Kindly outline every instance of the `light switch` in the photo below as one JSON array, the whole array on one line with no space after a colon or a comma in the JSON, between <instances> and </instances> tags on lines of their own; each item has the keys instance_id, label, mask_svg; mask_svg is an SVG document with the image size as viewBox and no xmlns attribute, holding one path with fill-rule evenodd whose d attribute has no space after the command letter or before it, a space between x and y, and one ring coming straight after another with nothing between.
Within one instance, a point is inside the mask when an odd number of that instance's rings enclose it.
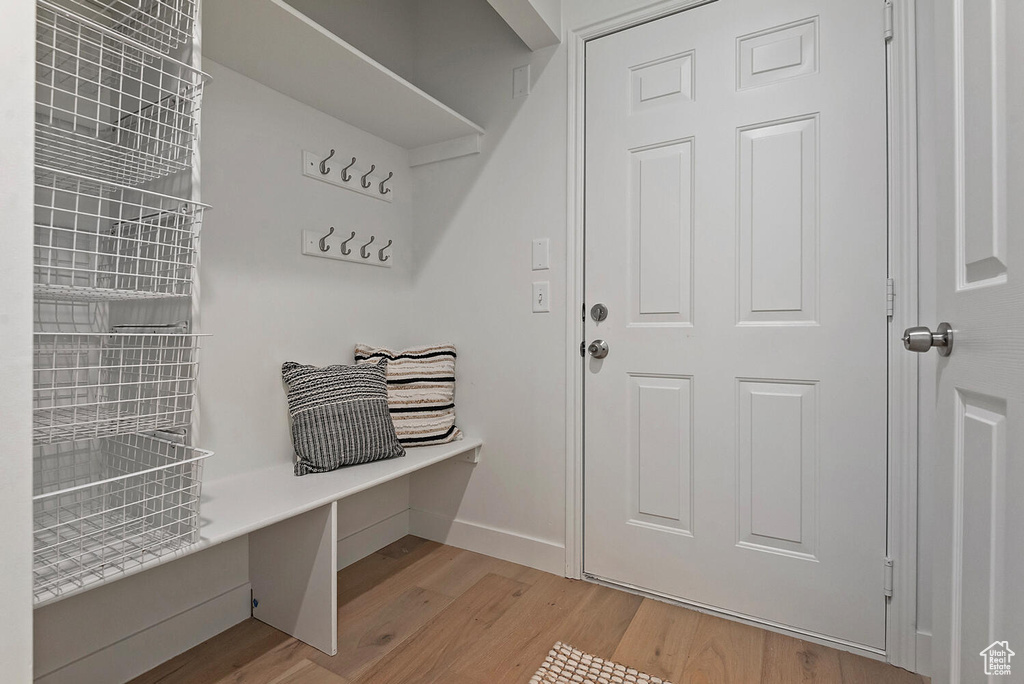
<instances>
[{"instance_id":1,"label":"light switch","mask_svg":"<svg viewBox=\"0 0 1024 684\"><path fill-rule=\"evenodd\" d=\"M513 69L513 98L515 99L524 97L528 95L530 91L530 65L528 64Z\"/></svg>"},{"instance_id":2,"label":"light switch","mask_svg":"<svg viewBox=\"0 0 1024 684\"><path fill-rule=\"evenodd\" d=\"M549 250L550 240L546 238L541 239L534 239L532 242L532 271L545 270L549 268Z\"/></svg>"},{"instance_id":3,"label":"light switch","mask_svg":"<svg viewBox=\"0 0 1024 684\"><path fill-rule=\"evenodd\" d=\"M543 313L550 312L549 295L549 281L539 281L533 283L533 313Z\"/></svg>"}]
</instances>

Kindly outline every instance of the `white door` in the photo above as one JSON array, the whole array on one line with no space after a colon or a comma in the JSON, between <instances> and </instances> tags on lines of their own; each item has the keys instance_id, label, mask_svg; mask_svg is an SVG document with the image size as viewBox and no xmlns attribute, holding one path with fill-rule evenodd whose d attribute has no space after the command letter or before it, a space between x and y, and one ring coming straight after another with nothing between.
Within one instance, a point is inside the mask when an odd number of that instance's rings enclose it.
<instances>
[{"instance_id":1,"label":"white door","mask_svg":"<svg viewBox=\"0 0 1024 684\"><path fill-rule=\"evenodd\" d=\"M934 100L921 105L934 111L935 130L922 142L933 149L935 164L921 170L922 185L934 183L937 254L937 320L920 322L932 326L947 320L955 330L952 352L946 359L931 351L922 363L937 363L937 395L921 397L936 410L935 509L929 516L935 546L933 572L933 681L937 684L953 682L1024 681L1024 43L1024 3L1019 0L941 0L934 5L934 53L919 55L919 63L936 72ZM992 652L1010 649L1012 674L988 678L983 650L998 641Z\"/></svg>"},{"instance_id":2,"label":"white door","mask_svg":"<svg viewBox=\"0 0 1024 684\"><path fill-rule=\"evenodd\" d=\"M882 3L802 0L722 0L589 42L586 57L586 340L604 339L610 349L605 359L586 360L584 572L591 575L757 619L877 649L885 647L887 315L886 106ZM607 320L595 323L588 309L599 302L608 308Z\"/></svg>"}]
</instances>

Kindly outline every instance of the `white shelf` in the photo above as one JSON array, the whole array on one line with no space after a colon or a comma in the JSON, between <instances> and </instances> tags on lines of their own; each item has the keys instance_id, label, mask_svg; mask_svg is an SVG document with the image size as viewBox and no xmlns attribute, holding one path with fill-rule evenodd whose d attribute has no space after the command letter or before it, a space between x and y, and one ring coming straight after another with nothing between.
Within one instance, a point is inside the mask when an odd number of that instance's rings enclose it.
<instances>
[{"instance_id":1,"label":"white shelf","mask_svg":"<svg viewBox=\"0 0 1024 684\"><path fill-rule=\"evenodd\" d=\"M292 98L402 147L411 150L455 139L483 134L483 129L367 56L281 0L205 0L202 8L203 52L205 56Z\"/></svg>"},{"instance_id":2,"label":"white shelf","mask_svg":"<svg viewBox=\"0 0 1024 684\"><path fill-rule=\"evenodd\" d=\"M408 448L406 456L342 468L334 471L297 477L293 474L291 463L284 463L233 477L204 482L201 501L200 545L215 545L358 493L375 486L401 477L447 459L475 452L482 444L481 439L464 439L443 445Z\"/></svg>"},{"instance_id":3,"label":"white shelf","mask_svg":"<svg viewBox=\"0 0 1024 684\"><path fill-rule=\"evenodd\" d=\"M62 589L59 595L41 600L35 604L37 608L92 588L234 539L409 474L448 459L459 457L475 464L482 439L465 439L442 445L408 448L406 456L343 468L330 472L296 477L289 462L221 479L203 482L200 509L199 542L106 577L97 576L88 586L70 586Z\"/></svg>"}]
</instances>

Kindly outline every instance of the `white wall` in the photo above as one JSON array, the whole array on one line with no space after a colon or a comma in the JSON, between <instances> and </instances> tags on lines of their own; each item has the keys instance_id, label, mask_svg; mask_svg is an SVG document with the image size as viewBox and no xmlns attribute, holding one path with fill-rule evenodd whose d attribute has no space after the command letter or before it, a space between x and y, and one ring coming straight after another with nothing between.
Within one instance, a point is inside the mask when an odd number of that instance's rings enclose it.
<instances>
[{"instance_id":1,"label":"white wall","mask_svg":"<svg viewBox=\"0 0 1024 684\"><path fill-rule=\"evenodd\" d=\"M35 4L21 1L4 8L0 29L0 81L5 89L0 102L0 229L4 235L0 255L0 386L0 436L5 454L0 459L0 556L0 586L4 587L3 618L0 622L0 670L5 681L22 682L30 680L32 669L32 558L31 511L32 475L31 415L32 357L32 257L33 189L32 183L34 103Z\"/></svg>"},{"instance_id":2,"label":"white wall","mask_svg":"<svg viewBox=\"0 0 1024 684\"><path fill-rule=\"evenodd\" d=\"M416 168L411 240L415 250L409 302L402 315L410 344L453 341L459 350L457 400L459 425L469 434L485 439L482 462L471 470L456 463L439 465L411 477L412 532L560 573L564 570L565 314L566 61L563 47L531 53L488 3L478 0L391 0L379 11L400 13L408 21L383 30L373 22L363 31L367 9L361 2L328 4L321 0L296 0L296 6L359 48L486 129L482 154ZM530 240L550 236L552 269L541 274L530 271ZM512 68L531 63L534 92L526 99L512 100ZM552 313L531 314L531 281L549 280ZM412 44L415 57L409 65L401 57ZM204 304L204 320L215 314Z\"/></svg>"},{"instance_id":3,"label":"white wall","mask_svg":"<svg viewBox=\"0 0 1024 684\"><path fill-rule=\"evenodd\" d=\"M558 573L564 572L565 366L566 64L562 48L531 53L487 3L476 0L429 0L420 3L418 81L425 90L486 128L482 154L415 169L416 304L412 315L422 342L449 339L458 347L457 419L464 432L485 439L480 464L469 473L450 463L412 476L412 531ZM530 63L534 92L526 99L512 100L512 69ZM551 238L551 270L531 272L531 239ZM551 314L531 314L531 281L550 281Z\"/></svg>"},{"instance_id":4,"label":"white wall","mask_svg":"<svg viewBox=\"0 0 1024 684\"><path fill-rule=\"evenodd\" d=\"M377 486L353 496L340 500L337 509L338 537L338 567L342 569L410 533L409 510L410 490L408 477L403 477Z\"/></svg>"},{"instance_id":5,"label":"white wall","mask_svg":"<svg viewBox=\"0 0 1024 684\"><path fill-rule=\"evenodd\" d=\"M411 267L410 243L411 197L407 158L405 151L275 92L207 59L204 65L214 79L206 91L203 107L202 173L204 201L215 207L205 215L202 233L201 300L203 333L213 334L202 344L200 391L203 446L216 452L206 465L206 480L293 459L285 394L279 371L283 361L322 364L351 362L355 342L402 345L407 341L407 325L402 313L407 309ZM301 175L302 150L337 151L332 162L345 163L354 156L395 172L391 205ZM355 248L366 233L393 238L393 268L385 269L301 255L302 229L324 230L334 225L338 234L356 231Z\"/></svg>"},{"instance_id":6,"label":"white wall","mask_svg":"<svg viewBox=\"0 0 1024 684\"><path fill-rule=\"evenodd\" d=\"M391 35L375 26L358 30L367 10L359 3L327 4L322 0L297 0L296 5L328 28L486 129L482 154L414 169L413 270L409 305L402 316L412 344L453 341L459 349L457 398L458 422L466 433L485 439L482 463L470 470L457 463L439 465L411 477L412 532L556 572L564 571L564 337L565 115L566 107L564 51L530 52L488 3L478 0L392 0L383 11L397 11L412 24L393 27ZM552 270L537 274L530 271L530 239L552 237ZM535 92L527 99L511 99L511 69L531 63ZM552 313L531 315L530 290L533 279L550 281ZM409 65L396 58L413 44L415 57Z\"/></svg>"}]
</instances>

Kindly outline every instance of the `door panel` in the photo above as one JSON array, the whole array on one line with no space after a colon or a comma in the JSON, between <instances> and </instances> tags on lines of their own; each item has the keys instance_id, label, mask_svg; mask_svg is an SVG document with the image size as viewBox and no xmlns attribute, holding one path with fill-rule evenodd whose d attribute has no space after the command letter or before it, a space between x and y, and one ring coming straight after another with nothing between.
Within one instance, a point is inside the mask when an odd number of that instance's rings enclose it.
<instances>
[{"instance_id":1,"label":"door panel","mask_svg":"<svg viewBox=\"0 0 1024 684\"><path fill-rule=\"evenodd\" d=\"M737 39L738 63L738 87L742 89L768 85L783 80L813 73L818 70L817 59L818 21L816 17L757 32Z\"/></svg>"},{"instance_id":2,"label":"door panel","mask_svg":"<svg viewBox=\"0 0 1024 684\"><path fill-rule=\"evenodd\" d=\"M1002 552L1005 547L1006 401L1001 399L959 391L956 398L958 418L956 425L958 452L955 456L957 467L963 478L963 492L959 506L963 522L962 555L961 603L964 607L962 629L961 660L968 672L965 681L984 680L974 676L980 671L979 656L981 650L994 641L1005 639L1001 607L1006 581ZM1000 628L999 633L992 633L992 627Z\"/></svg>"},{"instance_id":3,"label":"door panel","mask_svg":"<svg viewBox=\"0 0 1024 684\"><path fill-rule=\"evenodd\" d=\"M940 0L929 14L934 53L920 57L927 77L934 77L934 101L923 104L934 113L934 127L923 130L922 144L932 147L936 164L922 171L921 185L932 184L937 238L936 307L938 318L953 325L954 343L950 357L927 354L920 362L937 365L937 395L923 398L936 417L935 508L928 513L933 526L933 682L989 682L982 653L992 644L1024 654L1024 524L1024 273L1024 152L1024 47L1019 38L1024 30L1024 4L1002 0ZM1024 656L1016 656L1001 681L1019 681L1024 673ZM939 321L920 322L934 327Z\"/></svg>"},{"instance_id":4,"label":"door panel","mask_svg":"<svg viewBox=\"0 0 1024 684\"><path fill-rule=\"evenodd\" d=\"M739 385L739 488L737 516L740 528L738 545L758 550L768 550L815 559L817 504L815 475L817 471L817 387L815 383L783 383L761 380L740 380Z\"/></svg>"},{"instance_id":5,"label":"door panel","mask_svg":"<svg viewBox=\"0 0 1024 684\"><path fill-rule=\"evenodd\" d=\"M692 222L693 140L685 140L631 151L632 161L634 208L631 218L633 266L632 290L635 294L629 299L636 304L631 321L638 323L661 323L690 324L692 319L692 264L691 260Z\"/></svg>"},{"instance_id":6,"label":"door panel","mask_svg":"<svg viewBox=\"0 0 1024 684\"><path fill-rule=\"evenodd\" d=\"M633 376L634 419L631 423L630 445L636 448L630 462L635 462L636 484L636 503L632 522L663 527L668 530L691 535L693 495L692 488L692 389L690 378L680 377Z\"/></svg>"},{"instance_id":7,"label":"door panel","mask_svg":"<svg viewBox=\"0 0 1024 684\"><path fill-rule=\"evenodd\" d=\"M873 3L730 0L713 3L592 41L587 46L586 119L586 302L608 305L606 321L586 321L587 339L603 338L611 346L608 358L586 360L584 571L591 575L878 649L884 647L883 559L885 555L886 399L886 188L885 71L881 8Z\"/></svg>"},{"instance_id":8,"label":"door panel","mask_svg":"<svg viewBox=\"0 0 1024 684\"><path fill-rule=\"evenodd\" d=\"M818 278L817 258L818 184L817 152L818 116L813 116L741 129L739 133L739 262L740 323L812 323L816 321Z\"/></svg>"}]
</instances>

